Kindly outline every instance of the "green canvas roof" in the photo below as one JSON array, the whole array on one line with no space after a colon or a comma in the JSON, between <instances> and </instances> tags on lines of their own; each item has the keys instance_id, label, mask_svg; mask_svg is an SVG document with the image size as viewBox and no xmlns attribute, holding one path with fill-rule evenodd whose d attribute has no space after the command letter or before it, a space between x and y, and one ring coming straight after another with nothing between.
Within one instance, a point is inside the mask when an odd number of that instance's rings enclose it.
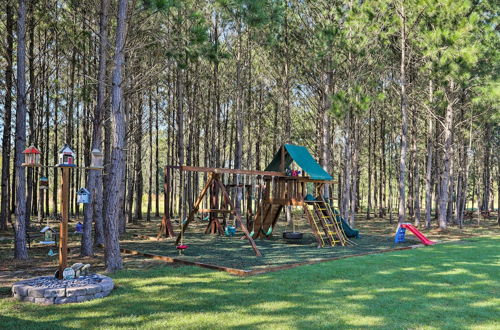
<instances>
[{"instance_id":1,"label":"green canvas roof","mask_svg":"<svg viewBox=\"0 0 500 330\"><path fill-rule=\"evenodd\" d=\"M309 152L307 148L303 146L292 145L290 144L285 144L284 149L286 150L285 157L285 168L288 168L293 161L306 172L311 179L318 180L331 180L333 179L316 161ZM280 148L273 158L272 162L266 167L265 171L280 171L280 167L281 157L282 148Z\"/></svg>"}]
</instances>

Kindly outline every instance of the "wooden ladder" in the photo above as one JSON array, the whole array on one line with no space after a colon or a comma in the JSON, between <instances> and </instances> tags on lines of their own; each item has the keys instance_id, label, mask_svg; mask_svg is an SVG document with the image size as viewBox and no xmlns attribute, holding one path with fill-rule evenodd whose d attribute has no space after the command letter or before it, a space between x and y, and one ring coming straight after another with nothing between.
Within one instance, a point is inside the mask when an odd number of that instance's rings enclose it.
<instances>
[{"instance_id":1,"label":"wooden ladder","mask_svg":"<svg viewBox=\"0 0 500 330\"><path fill-rule=\"evenodd\" d=\"M325 227L324 222L321 217L319 217L316 210L317 206L317 202L308 202L304 206L304 211L309 222L313 230L313 234L318 242L318 247L332 246L332 237L328 235L329 230ZM309 205L313 205L313 211L309 210Z\"/></svg>"},{"instance_id":2,"label":"wooden ladder","mask_svg":"<svg viewBox=\"0 0 500 330\"><path fill-rule=\"evenodd\" d=\"M337 217L337 216L333 211L329 204L325 201L321 200L319 204L320 206L321 204L321 209L322 213L326 213L324 217L327 222L332 226L336 234L338 241L342 246L346 246L350 242L345 233L342 226L341 222Z\"/></svg>"}]
</instances>

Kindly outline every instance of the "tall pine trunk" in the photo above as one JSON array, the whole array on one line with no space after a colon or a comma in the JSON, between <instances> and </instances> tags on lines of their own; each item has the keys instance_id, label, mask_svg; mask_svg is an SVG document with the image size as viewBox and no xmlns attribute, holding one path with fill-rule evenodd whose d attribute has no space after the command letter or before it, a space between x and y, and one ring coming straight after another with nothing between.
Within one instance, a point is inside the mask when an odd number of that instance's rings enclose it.
<instances>
[{"instance_id":1,"label":"tall pine trunk","mask_svg":"<svg viewBox=\"0 0 500 330\"><path fill-rule=\"evenodd\" d=\"M16 147L16 158L15 165L16 169L15 184L17 198L15 208L16 219L15 228L15 245L14 258L20 260L26 260L28 256L26 241L26 205L25 186L26 182L25 173L25 169L22 165L24 157L22 153L25 149L26 135L26 88L25 65L26 50L25 47L26 23L26 5L25 0L19 0L17 27L17 36L18 40L17 51L17 98L16 121L16 137L15 141Z\"/></svg>"},{"instance_id":2,"label":"tall pine trunk","mask_svg":"<svg viewBox=\"0 0 500 330\"><path fill-rule=\"evenodd\" d=\"M430 228L431 224L432 196L432 190L433 184L432 175L433 153L434 148L433 143L434 139L433 124L434 119L429 114L428 123L427 148L426 172L425 175L425 214L426 212L425 218L426 228ZM429 100L432 107L433 97L433 84L431 80L429 83Z\"/></svg>"},{"instance_id":3,"label":"tall pine trunk","mask_svg":"<svg viewBox=\"0 0 500 330\"><path fill-rule=\"evenodd\" d=\"M152 121L153 114L153 110L152 91L149 91L149 111L148 126L149 130L148 134L149 142L149 164L148 189L147 212L147 221L151 221L152 201L152 196L153 174L153 119Z\"/></svg>"},{"instance_id":4,"label":"tall pine trunk","mask_svg":"<svg viewBox=\"0 0 500 330\"><path fill-rule=\"evenodd\" d=\"M482 178L482 191L480 211L488 211L489 207L491 184L490 154L491 152L491 134L492 126L490 122L485 125L485 133L484 140L485 144L483 158L483 164L482 169L483 167Z\"/></svg>"},{"instance_id":5,"label":"tall pine trunk","mask_svg":"<svg viewBox=\"0 0 500 330\"><path fill-rule=\"evenodd\" d=\"M136 152L135 154L134 163L135 180L136 182L135 187L134 218L138 220L142 220L142 208L143 186L142 157L143 159L142 148L142 136L143 132L142 128L143 124L143 104L142 99L139 94L139 99L138 106L135 111L137 111L136 116L136 124L132 131L133 133Z\"/></svg>"},{"instance_id":6,"label":"tall pine trunk","mask_svg":"<svg viewBox=\"0 0 500 330\"><path fill-rule=\"evenodd\" d=\"M105 222L105 259L107 271L113 271L122 268L122 260L120 252L118 224L121 213L123 199L124 189L123 185L125 173L125 135L126 131L125 116L125 107L122 86L123 81L124 53L126 30L126 23L128 0L120 0L118 7L118 18L116 34L116 40L114 60L114 68L112 80L111 123L112 138L111 145L111 164L109 174L109 181L106 187L108 200Z\"/></svg>"},{"instance_id":7,"label":"tall pine trunk","mask_svg":"<svg viewBox=\"0 0 500 330\"><path fill-rule=\"evenodd\" d=\"M105 102L106 90L107 44L107 32L108 16L109 0L101 0L99 39L99 66L97 88L97 103L94 109L92 139L92 149L98 149L102 151L102 125ZM102 211L103 206L102 185L102 175L101 171L91 170L88 175L87 189L91 192L91 203L84 206L84 218L81 251L81 256L89 256L93 255L92 222L93 220L101 229L103 220ZM100 239L96 239L97 243L102 243Z\"/></svg>"},{"instance_id":8,"label":"tall pine trunk","mask_svg":"<svg viewBox=\"0 0 500 330\"><path fill-rule=\"evenodd\" d=\"M404 5L402 5L400 9L401 30L400 33L401 50L400 67L400 90L401 130L401 140L400 153L398 189L399 193L398 223L401 223L405 221L406 209L406 197L405 193L406 177L407 140L408 122L408 115L407 113L408 109L406 89L406 75L405 71L406 67L406 18L404 10Z\"/></svg>"},{"instance_id":9,"label":"tall pine trunk","mask_svg":"<svg viewBox=\"0 0 500 330\"><path fill-rule=\"evenodd\" d=\"M0 226L0 230L7 230L7 222L10 221L9 198L10 165L11 147L11 130L12 108L13 71L13 36L14 30L13 9L9 0L6 3L6 34L7 34L5 58L7 65L5 72L5 96L3 129L2 144L2 163L1 186Z\"/></svg>"},{"instance_id":10,"label":"tall pine trunk","mask_svg":"<svg viewBox=\"0 0 500 330\"><path fill-rule=\"evenodd\" d=\"M443 165L439 197L439 215L438 220L440 229L447 229L447 208L449 200L449 186L451 167L452 136L453 114L453 100L450 96L454 94L454 85L453 81L449 81L448 104L446 110L444 126L444 136L443 155L442 159Z\"/></svg>"}]
</instances>

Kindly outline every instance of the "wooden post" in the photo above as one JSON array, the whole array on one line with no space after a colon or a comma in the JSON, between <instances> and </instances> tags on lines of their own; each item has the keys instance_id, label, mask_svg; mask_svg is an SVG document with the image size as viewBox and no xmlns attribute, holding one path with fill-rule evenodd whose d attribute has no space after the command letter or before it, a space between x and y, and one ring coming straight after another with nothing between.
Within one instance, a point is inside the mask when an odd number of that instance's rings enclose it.
<instances>
[{"instance_id":1,"label":"wooden post","mask_svg":"<svg viewBox=\"0 0 500 330\"><path fill-rule=\"evenodd\" d=\"M226 202L231 208L231 210L234 210L236 219L238 221L240 225L242 230L247 238L253 249L257 257L258 256L262 256L261 252L260 251L257 247L252 237L251 237L249 232L242 220L241 215L238 209L236 209L234 204L231 200L229 195L222 182L220 182L217 177L215 181L219 186L221 190L223 196Z\"/></svg>"},{"instance_id":2,"label":"wooden post","mask_svg":"<svg viewBox=\"0 0 500 330\"><path fill-rule=\"evenodd\" d=\"M69 196L70 174L70 167L62 167L61 190L62 195L61 202L61 211L62 219L60 223L59 238L59 269L58 278L63 280L63 272L67 265L67 238L69 214Z\"/></svg>"},{"instance_id":3,"label":"wooden post","mask_svg":"<svg viewBox=\"0 0 500 330\"><path fill-rule=\"evenodd\" d=\"M192 208L189 213L188 217L186 221L182 227L181 231L178 235L175 244L179 244L180 241L189 224L194 218L195 213L198 212L199 207L204 197L211 185L214 178L215 176L218 180L218 175L213 173L210 173L206 184L198 196ZM180 219L181 223L184 220Z\"/></svg>"}]
</instances>

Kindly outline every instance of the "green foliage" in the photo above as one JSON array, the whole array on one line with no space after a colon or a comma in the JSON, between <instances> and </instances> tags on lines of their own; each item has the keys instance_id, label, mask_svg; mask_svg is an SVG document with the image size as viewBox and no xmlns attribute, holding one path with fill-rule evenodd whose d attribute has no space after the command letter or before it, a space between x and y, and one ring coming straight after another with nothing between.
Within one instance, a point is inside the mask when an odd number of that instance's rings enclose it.
<instances>
[{"instance_id":1,"label":"green foliage","mask_svg":"<svg viewBox=\"0 0 500 330\"><path fill-rule=\"evenodd\" d=\"M224 11L229 18L238 21L251 27L263 27L280 18L279 9L282 8L282 1L270 0L216 0L216 2Z\"/></svg>"},{"instance_id":2,"label":"green foliage","mask_svg":"<svg viewBox=\"0 0 500 330\"><path fill-rule=\"evenodd\" d=\"M367 111L373 102L372 97L363 90L362 86L357 85L344 91L340 91L336 93L331 96L331 103L332 105L330 111L332 115L338 119L341 119L348 111L352 111L355 115L361 115Z\"/></svg>"}]
</instances>

